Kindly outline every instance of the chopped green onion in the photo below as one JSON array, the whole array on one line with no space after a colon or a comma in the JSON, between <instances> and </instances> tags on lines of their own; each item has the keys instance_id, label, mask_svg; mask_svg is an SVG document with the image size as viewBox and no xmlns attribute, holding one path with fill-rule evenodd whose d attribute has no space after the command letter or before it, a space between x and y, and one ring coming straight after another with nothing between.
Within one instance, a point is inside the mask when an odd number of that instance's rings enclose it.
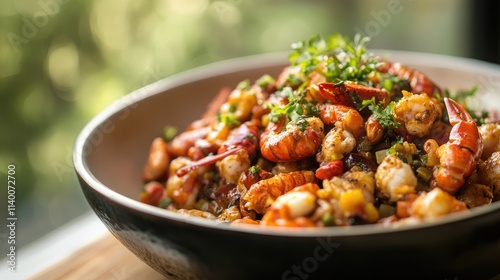
<instances>
[{"instance_id":1,"label":"chopped green onion","mask_svg":"<svg viewBox=\"0 0 500 280\"><path fill-rule=\"evenodd\" d=\"M161 199L158 205L158 207L163 208L165 208L172 203L172 200L169 198L164 198L162 199Z\"/></svg>"},{"instance_id":2,"label":"chopped green onion","mask_svg":"<svg viewBox=\"0 0 500 280\"><path fill-rule=\"evenodd\" d=\"M264 88L268 87L270 84L274 84L275 83L275 79L270 75L266 74L267 75L264 75L257 80L256 83L259 87Z\"/></svg>"},{"instance_id":3,"label":"chopped green onion","mask_svg":"<svg viewBox=\"0 0 500 280\"><path fill-rule=\"evenodd\" d=\"M258 173L261 169L259 166L253 166L249 168L249 170L253 175L254 173L254 175Z\"/></svg>"},{"instance_id":4,"label":"chopped green onion","mask_svg":"<svg viewBox=\"0 0 500 280\"><path fill-rule=\"evenodd\" d=\"M401 124L395 120L393 111L394 111L395 102L394 101L390 103L386 106L381 102L377 104L374 97L370 99L362 101L362 107L359 109L361 110L367 107L371 110L375 117L379 120L380 124L384 127L389 131L391 131L396 128L400 128Z\"/></svg>"},{"instance_id":5,"label":"chopped green onion","mask_svg":"<svg viewBox=\"0 0 500 280\"><path fill-rule=\"evenodd\" d=\"M163 130L163 134L162 135L163 139L167 142L171 141L176 136L177 132L177 128L173 126L165 126Z\"/></svg>"}]
</instances>

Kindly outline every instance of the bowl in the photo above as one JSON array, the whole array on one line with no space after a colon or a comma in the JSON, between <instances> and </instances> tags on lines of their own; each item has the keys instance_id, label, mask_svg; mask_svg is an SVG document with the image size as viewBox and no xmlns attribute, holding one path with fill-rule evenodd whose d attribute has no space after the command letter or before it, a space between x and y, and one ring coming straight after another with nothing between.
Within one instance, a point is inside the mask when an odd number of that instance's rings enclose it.
<instances>
[{"instance_id":1,"label":"bowl","mask_svg":"<svg viewBox=\"0 0 500 280\"><path fill-rule=\"evenodd\" d=\"M172 76L128 94L102 111L85 126L77 138L74 149L74 165L83 193L94 212L118 240L147 264L170 279L306 279L376 277L459 279L466 278L487 279L500 273L500 202L465 212L452 214L434 221L400 227L386 227L374 225L304 229L245 227L237 227L182 215L141 203L138 199L143 186L142 173L151 141L162 132L165 124L183 128L201 116L211 98L224 86L234 87L244 79L254 80L265 74L277 75L288 62L286 53L274 53L233 59L205 66ZM431 54L382 50L372 51L425 72L437 83L450 89L479 87L481 104L488 108L500 108L500 66L469 59Z\"/></svg>"}]
</instances>

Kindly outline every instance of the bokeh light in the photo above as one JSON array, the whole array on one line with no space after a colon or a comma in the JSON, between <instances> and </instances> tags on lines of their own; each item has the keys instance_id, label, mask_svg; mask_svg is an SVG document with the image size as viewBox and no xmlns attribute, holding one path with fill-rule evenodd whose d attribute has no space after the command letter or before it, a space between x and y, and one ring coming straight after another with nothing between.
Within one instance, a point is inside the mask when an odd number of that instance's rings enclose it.
<instances>
[{"instance_id":1,"label":"bokeh light","mask_svg":"<svg viewBox=\"0 0 500 280\"><path fill-rule=\"evenodd\" d=\"M58 88L63 92L69 91L74 88L78 81L80 72L79 69L79 55L76 46L71 42L67 42L63 43L53 43L49 50L47 62L47 73L54 86ZM72 98L65 95L58 95L65 100L72 100Z\"/></svg>"},{"instance_id":2,"label":"bokeh light","mask_svg":"<svg viewBox=\"0 0 500 280\"><path fill-rule=\"evenodd\" d=\"M21 216L19 238L24 245L89 210L80 190L72 167L71 152L75 138L84 125L100 111L124 95L170 75L205 64L229 58L267 52L288 51L292 43L316 34L327 35L337 32L353 37L356 26L362 29L371 21L377 21L373 14L387 8L387 0L368 1L232 0L155 0L139 1L123 0L55 1L8 0L0 2L0 108L2 114L0 121L0 167L14 162L18 167L20 180L17 205ZM401 1L401 13L392 15L389 23L381 27L369 47L423 51L462 56L466 56L468 51L466 34L468 1Z\"/></svg>"}]
</instances>

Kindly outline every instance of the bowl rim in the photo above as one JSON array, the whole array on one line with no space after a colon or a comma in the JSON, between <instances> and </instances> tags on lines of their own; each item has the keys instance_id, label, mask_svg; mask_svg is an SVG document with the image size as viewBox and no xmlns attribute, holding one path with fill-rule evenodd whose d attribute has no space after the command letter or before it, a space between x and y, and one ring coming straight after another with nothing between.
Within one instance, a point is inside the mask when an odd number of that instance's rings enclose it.
<instances>
[{"instance_id":1,"label":"bowl rim","mask_svg":"<svg viewBox=\"0 0 500 280\"><path fill-rule=\"evenodd\" d=\"M415 224L393 225L370 224L366 225L313 228L296 228L245 226L231 226L227 223L222 223L211 220L179 214L140 202L110 189L102 183L90 172L85 159L85 146L93 132L109 118L137 102L141 100L184 84L238 71L248 70L258 68L285 65L289 52L273 52L228 59L201 66L175 74L136 90L120 98L109 105L91 119L82 129L75 140L73 151L73 163L75 171L80 178L85 181L86 185L110 201L140 213L167 220L201 228L247 234L273 236L298 237L323 237L359 236L410 231L441 226L471 219L500 210L500 202L483 207L475 208L465 212L452 213L437 219L419 222ZM485 73L500 76L500 65L469 58L420 52L378 49L370 49L369 51L377 54L409 58L402 62L409 65L415 64L433 67L465 69L474 73Z\"/></svg>"}]
</instances>

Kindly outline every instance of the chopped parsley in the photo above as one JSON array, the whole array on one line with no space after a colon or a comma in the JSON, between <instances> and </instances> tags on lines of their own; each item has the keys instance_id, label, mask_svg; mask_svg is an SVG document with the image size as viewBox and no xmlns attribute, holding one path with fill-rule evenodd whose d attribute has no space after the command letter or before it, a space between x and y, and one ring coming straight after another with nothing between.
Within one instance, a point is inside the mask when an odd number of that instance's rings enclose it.
<instances>
[{"instance_id":1,"label":"chopped parsley","mask_svg":"<svg viewBox=\"0 0 500 280\"><path fill-rule=\"evenodd\" d=\"M228 111L231 113L232 113L236 112L237 106L236 104L230 104Z\"/></svg>"},{"instance_id":2,"label":"chopped parsley","mask_svg":"<svg viewBox=\"0 0 500 280\"><path fill-rule=\"evenodd\" d=\"M169 198L164 198L159 201L158 207L163 208L165 208L172 203L172 200Z\"/></svg>"},{"instance_id":3,"label":"chopped parsley","mask_svg":"<svg viewBox=\"0 0 500 280\"><path fill-rule=\"evenodd\" d=\"M405 145L409 147L409 145L413 145L406 142L405 142L401 139L396 139L398 140L391 142L394 144L387 150L387 154L391 154L395 155L404 162L411 165L413 162L413 152L410 148L406 148Z\"/></svg>"},{"instance_id":4,"label":"chopped parsley","mask_svg":"<svg viewBox=\"0 0 500 280\"><path fill-rule=\"evenodd\" d=\"M250 173L254 175L258 173L261 169L261 167L257 166L253 166L249 168L249 171L252 172Z\"/></svg>"},{"instance_id":5,"label":"chopped parsley","mask_svg":"<svg viewBox=\"0 0 500 280\"><path fill-rule=\"evenodd\" d=\"M270 75L267 74L262 76L256 81L256 83L260 88L266 88L270 85L275 84L275 79Z\"/></svg>"},{"instance_id":6,"label":"chopped parsley","mask_svg":"<svg viewBox=\"0 0 500 280\"><path fill-rule=\"evenodd\" d=\"M249 90L251 89L250 80L246 79L246 80L241 81L237 86L236 88L238 89L245 90Z\"/></svg>"},{"instance_id":7,"label":"chopped parsley","mask_svg":"<svg viewBox=\"0 0 500 280\"><path fill-rule=\"evenodd\" d=\"M319 113L316 106L314 106L313 101L306 100L305 97L306 96L305 92L301 92L293 91L290 87L286 87L280 92L275 93L278 94L283 94L287 97L289 102L285 105L275 105L275 106L268 104L268 106L271 110L268 116L270 121L276 123L285 115L286 117L285 123L292 121L302 130L306 130L308 123L305 119L306 117L315 116Z\"/></svg>"},{"instance_id":8,"label":"chopped parsley","mask_svg":"<svg viewBox=\"0 0 500 280\"><path fill-rule=\"evenodd\" d=\"M359 109L361 110L367 107L374 115L379 121L381 125L389 131L391 131L395 128L400 128L401 124L395 120L393 112L395 104L395 101L390 102L384 109L384 102L377 104L374 96L370 99L364 100L362 102L362 107Z\"/></svg>"},{"instance_id":9,"label":"chopped parsley","mask_svg":"<svg viewBox=\"0 0 500 280\"><path fill-rule=\"evenodd\" d=\"M290 85L292 87L298 87L304 84L304 82L301 78L294 74L289 74L286 79L286 84Z\"/></svg>"},{"instance_id":10,"label":"chopped parsley","mask_svg":"<svg viewBox=\"0 0 500 280\"><path fill-rule=\"evenodd\" d=\"M369 37L363 37L359 34L356 34L353 41L337 33L327 39L325 39L318 35L313 37L308 40L299 42L292 44L293 51L289 57L291 65L300 67L302 73L307 76L313 72L316 72L326 77L327 82L354 81L365 83L370 74L375 73L379 62L377 57L372 54L367 52L365 45L370 39Z\"/></svg>"},{"instance_id":11,"label":"chopped parsley","mask_svg":"<svg viewBox=\"0 0 500 280\"><path fill-rule=\"evenodd\" d=\"M396 75L393 75L385 73L381 73L379 77L379 79L381 86L389 92L392 92L395 88L399 88L400 89L404 88L404 83L409 81L400 78Z\"/></svg>"},{"instance_id":12,"label":"chopped parsley","mask_svg":"<svg viewBox=\"0 0 500 280\"><path fill-rule=\"evenodd\" d=\"M240 125L240 122L236 119L236 115L232 113L225 114L221 114L220 111L217 114L217 121L225 124L232 127L232 126L236 126Z\"/></svg>"}]
</instances>

